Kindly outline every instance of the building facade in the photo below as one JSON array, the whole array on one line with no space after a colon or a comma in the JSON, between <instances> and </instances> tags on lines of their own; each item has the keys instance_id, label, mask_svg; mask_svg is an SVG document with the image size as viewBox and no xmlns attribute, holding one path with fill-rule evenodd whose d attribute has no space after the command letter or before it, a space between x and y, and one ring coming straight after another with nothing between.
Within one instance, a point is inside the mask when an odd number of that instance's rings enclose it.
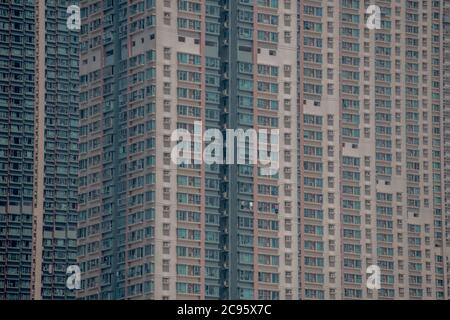
<instances>
[{"instance_id":1,"label":"building facade","mask_svg":"<svg viewBox=\"0 0 450 320\"><path fill-rule=\"evenodd\" d=\"M347 299L449 299L449 266L449 129L450 1L416 0L395 1L329 0L136 0L30 1L0 3L0 299ZM70 31L67 26L68 6L81 5L81 31ZM81 266L81 289L75 293L66 286L69 265ZM367 27L369 4L380 7L381 20L379 30ZM370 265L380 267L381 289L367 289ZM212 142L219 143L213 155L233 162L207 163L204 155ZM193 152L181 164L175 147L186 146ZM268 148L272 173L258 161Z\"/></svg>"},{"instance_id":2,"label":"building facade","mask_svg":"<svg viewBox=\"0 0 450 320\"><path fill-rule=\"evenodd\" d=\"M80 72L81 81L80 168L78 247L83 286L77 295L85 299L229 299L297 299L297 146L296 102L297 98L296 25L297 6L294 1L160 1L80 1L82 18ZM193 142L193 162L175 164L172 152L178 141L171 136L177 129L201 138L205 129L215 129L226 137L226 129L279 129L279 151L273 150L279 169L274 175L264 175L259 167L248 164L207 164L200 161L207 142ZM252 158L248 150L245 157Z\"/></svg>"},{"instance_id":3,"label":"building facade","mask_svg":"<svg viewBox=\"0 0 450 320\"><path fill-rule=\"evenodd\" d=\"M66 288L66 271L68 266L76 263L78 141L78 34L67 30L67 1L47 1L45 5L40 2L26 0L0 3L0 218L0 299L74 299L75 293Z\"/></svg>"},{"instance_id":4,"label":"building facade","mask_svg":"<svg viewBox=\"0 0 450 320\"><path fill-rule=\"evenodd\" d=\"M450 199L450 142L449 144L450 138L450 1L446 0L443 4L443 14L442 18L443 26L443 33L444 35L442 48L443 50L443 69L441 67L443 79L443 101L444 123L444 175L445 183L444 181L445 199L445 214L446 218L445 229L445 235L447 243L447 272L450 272L450 238L450 207L449 203ZM448 277L447 280L447 294L450 295L450 285Z\"/></svg>"},{"instance_id":5,"label":"building facade","mask_svg":"<svg viewBox=\"0 0 450 320\"><path fill-rule=\"evenodd\" d=\"M442 46L443 36L443 1L360 1L356 0L330 1L305 0L300 2L300 77L301 81L300 112L300 193L299 198L301 226L299 242L300 252L300 299L448 299L448 235L445 230L444 158ZM381 288L377 290L368 289L366 268L374 264L381 268ZM380 7L381 13L380 29L370 29L365 25L370 16L365 11L372 3Z\"/></svg>"}]
</instances>

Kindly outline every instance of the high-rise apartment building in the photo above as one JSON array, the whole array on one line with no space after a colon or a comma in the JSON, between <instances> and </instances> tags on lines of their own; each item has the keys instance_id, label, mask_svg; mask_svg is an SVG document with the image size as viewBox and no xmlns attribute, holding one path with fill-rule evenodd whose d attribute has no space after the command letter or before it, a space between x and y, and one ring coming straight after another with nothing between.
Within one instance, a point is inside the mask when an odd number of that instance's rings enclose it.
<instances>
[{"instance_id":1,"label":"high-rise apartment building","mask_svg":"<svg viewBox=\"0 0 450 320\"><path fill-rule=\"evenodd\" d=\"M81 266L81 288L76 295L83 299L446 299L450 298L449 176L450 34L449 1L423 0L238 0L123 0L39 1L23 0L0 3L0 299L74 299L75 293L66 287L68 265ZM67 29L67 7L80 4L82 25L80 32ZM380 267L381 289L368 289L369 266ZM378 30L366 25L372 14L365 11L373 4L382 16ZM189 147L193 153L180 164L175 146ZM260 161L268 145L273 172L269 173ZM208 163L203 154L216 142L214 157L225 161Z\"/></svg>"},{"instance_id":2,"label":"high-rise apartment building","mask_svg":"<svg viewBox=\"0 0 450 320\"><path fill-rule=\"evenodd\" d=\"M77 174L78 162L78 34L68 30L66 26L68 1L45 1L22 0L18 1L1 1L0 6L0 299L66 299L74 297L74 292L66 289L66 271L68 266L76 263Z\"/></svg>"},{"instance_id":3,"label":"high-rise apartment building","mask_svg":"<svg viewBox=\"0 0 450 320\"><path fill-rule=\"evenodd\" d=\"M78 297L88 299L137 299L144 298L167 299L298 299L297 230L297 129L296 112L297 90L297 6L295 1L260 0L256 1L193 0L91 1L81 0L80 4L82 17L80 70L81 86L79 222L78 235L79 262L82 270L82 287ZM206 129L215 129L226 137L226 129L279 129L279 151L271 150L279 168L276 174L264 175L260 166L245 164L207 164L200 161L176 165L171 152L178 141L171 141L173 131L182 129L200 139ZM209 143L201 140L192 142L195 159L202 158L201 150Z\"/></svg>"},{"instance_id":4,"label":"high-rise apartment building","mask_svg":"<svg viewBox=\"0 0 450 320\"><path fill-rule=\"evenodd\" d=\"M445 199L445 214L446 218L445 227L445 235L447 243L447 257L446 261L447 265L447 273L450 272L450 0L445 0L443 3L443 14L442 18L443 28L443 42L442 46L443 52L443 67L441 67L443 79L443 110L444 114L443 118L444 124L444 175L445 183L444 181ZM447 297L450 297L450 284L447 276Z\"/></svg>"},{"instance_id":5,"label":"high-rise apartment building","mask_svg":"<svg viewBox=\"0 0 450 320\"><path fill-rule=\"evenodd\" d=\"M443 53L443 1L376 1L336 0L322 1L306 0L300 2L300 77L301 81L300 116L300 193L299 197L301 226L299 243L300 251L300 299L353 299L357 298L400 299L448 299L448 244L445 227L443 93L442 57ZM366 269L373 264L381 267L381 288L377 290L368 289ZM371 5L377 5L381 11L380 29L370 29L365 25L370 15L365 10Z\"/></svg>"}]
</instances>

